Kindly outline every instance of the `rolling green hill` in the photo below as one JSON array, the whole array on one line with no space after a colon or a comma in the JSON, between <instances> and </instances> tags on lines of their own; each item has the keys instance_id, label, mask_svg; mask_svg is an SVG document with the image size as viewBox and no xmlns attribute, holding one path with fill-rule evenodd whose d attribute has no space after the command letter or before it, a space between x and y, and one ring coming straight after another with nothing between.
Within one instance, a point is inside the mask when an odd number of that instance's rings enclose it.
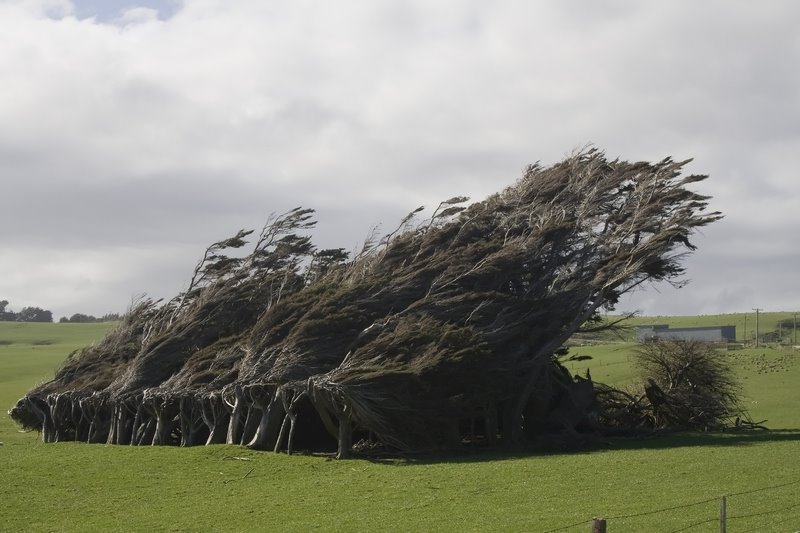
<instances>
[{"instance_id":1,"label":"rolling green hill","mask_svg":"<svg viewBox=\"0 0 800 533\"><path fill-rule=\"evenodd\" d=\"M756 312L752 311L747 313L738 313L711 315L685 316L636 316L625 321L624 325L628 327L628 331L622 333L624 340L633 340L633 327L643 325L666 324L673 328L727 326L736 326L737 341L742 342L746 341L753 342L756 334ZM800 341L800 313L790 312L759 312L758 317L758 324L759 336L763 338L767 334L772 333L781 335L785 343L795 345ZM795 315L797 315L797 331L795 331L794 325ZM613 340L613 336L603 335L604 339ZM606 319L611 321L616 318L610 314ZM784 327L779 326L782 321L787 325ZM794 339L797 332L797 341Z\"/></svg>"},{"instance_id":2,"label":"rolling green hill","mask_svg":"<svg viewBox=\"0 0 800 533\"><path fill-rule=\"evenodd\" d=\"M100 340L113 323L95 323L89 324L55 323L0 322L0 407L4 407L3 414L20 397L37 383L51 379L59 366L70 353L93 342ZM32 440L27 436L18 434L10 418L3 415L0 419L0 440L7 443L19 440Z\"/></svg>"}]
</instances>

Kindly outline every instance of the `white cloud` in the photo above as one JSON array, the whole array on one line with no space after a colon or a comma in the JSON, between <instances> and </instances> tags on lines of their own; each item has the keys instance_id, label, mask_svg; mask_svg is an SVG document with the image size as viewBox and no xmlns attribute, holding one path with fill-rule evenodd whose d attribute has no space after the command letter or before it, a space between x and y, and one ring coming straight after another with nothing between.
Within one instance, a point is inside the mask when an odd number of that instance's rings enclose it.
<instances>
[{"instance_id":1,"label":"white cloud","mask_svg":"<svg viewBox=\"0 0 800 533\"><path fill-rule=\"evenodd\" d=\"M57 19L71 15L74 11L74 4L68 0L7 0L7 3L13 8L21 10L28 14L38 18L53 18Z\"/></svg>"},{"instance_id":2,"label":"white cloud","mask_svg":"<svg viewBox=\"0 0 800 533\"><path fill-rule=\"evenodd\" d=\"M180 286L174 287L175 280L184 285L194 264L185 262L186 249L175 249L175 247L151 246L145 249L112 246L99 249L48 250L36 248L24 248L0 251L0 263L12 268L4 268L4 299L10 302L9 307L16 311L27 306L41 307L52 311L56 319L79 312L101 316L106 313L124 312L131 300L144 291L131 285L148 283L148 292L155 297L172 297ZM172 278L173 283L164 284L163 277Z\"/></svg>"},{"instance_id":3,"label":"white cloud","mask_svg":"<svg viewBox=\"0 0 800 533\"><path fill-rule=\"evenodd\" d=\"M693 286L720 295L703 301L723 311L740 307L727 281L703 266L724 262L740 293L772 294L761 306L790 305L782 295L800 292L788 272L774 275L767 293L747 281L751 269L800 259L777 235L800 219L792 204L800 193L800 183L793 174L800 151L800 71L800 41L793 25L800 13L796 2L675 2L648 4L619 1L521 2L287 2L188 0L164 21L157 14L168 10L148 1L146 7L131 7L114 21L73 15L86 8L66 2L25 1L0 4L0 175L6 190L5 219L14 222L0 231L4 243L22 251L25 241L60 252L59 261L71 265L70 250L97 250L95 269L110 268L104 250L117 246L182 249L189 270L199 246L246 226L259 226L268 213L302 204L319 208L324 245L353 246L374 222L390 225L415 206L463 193L479 198L511 183L529 161L553 162L588 141L626 159L695 158L690 170L713 175L701 188L728 217L709 236L689 264ZM135 277L132 269L117 283L90 271L98 290L84 312L107 312L103 302L183 280L170 273ZM32 269L41 256L21 251L14 266L0 263L0 298L23 285L17 306L48 299L54 288L7 281ZM686 290L637 296L651 313L667 307L689 313L701 303L688 300ZM734 241L749 227L760 245L758 258ZM81 278L66 266L59 282L72 286Z\"/></svg>"},{"instance_id":4,"label":"white cloud","mask_svg":"<svg viewBox=\"0 0 800 533\"><path fill-rule=\"evenodd\" d=\"M120 17L113 22L115 22L120 25L125 26L137 25L151 23L155 22L159 20L159 13L156 9L144 7L131 7L133 8L124 9Z\"/></svg>"}]
</instances>

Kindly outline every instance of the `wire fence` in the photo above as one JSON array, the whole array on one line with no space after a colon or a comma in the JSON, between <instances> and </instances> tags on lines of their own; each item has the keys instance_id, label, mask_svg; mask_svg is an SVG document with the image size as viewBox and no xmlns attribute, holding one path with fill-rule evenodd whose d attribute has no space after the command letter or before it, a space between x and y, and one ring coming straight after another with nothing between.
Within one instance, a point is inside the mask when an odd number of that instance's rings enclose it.
<instances>
[{"instance_id":1,"label":"wire fence","mask_svg":"<svg viewBox=\"0 0 800 533\"><path fill-rule=\"evenodd\" d=\"M726 494L727 510L724 514L720 512L719 505L709 506L712 502L720 503L721 497L715 497L638 512L609 515L603 517L608 526L609 533L615 533L614 526L615 522L682 510L705 505L710 507L704 518L683 524L677 529L671 529L667 533L679 533L689 531L707 531L709 528L697 529L704 525L718 523L735 524L737 533L764 531L765 520L769 519L770 526L795 526L800 531L800 478L793 481ZM585 529L595 518L589 518L546 531L543 533L554 533L573 530L581 526ZM793 501L790 505L781 504L779 496L781 491L786 491L786 495Z\"/></svg>"}]
</instances>

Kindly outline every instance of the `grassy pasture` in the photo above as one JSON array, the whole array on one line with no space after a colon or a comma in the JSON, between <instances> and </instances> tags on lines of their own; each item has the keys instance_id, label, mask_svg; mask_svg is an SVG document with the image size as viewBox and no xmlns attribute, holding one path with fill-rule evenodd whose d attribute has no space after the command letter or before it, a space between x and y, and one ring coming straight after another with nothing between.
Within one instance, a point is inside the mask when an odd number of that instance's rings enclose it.
<instances>
[{"instance_id":1,"label":"grassy pasture","mask_svg":"<svg viewBox=\"0 0 800 533\"><path fill-rule=\"evenodd\" d=\"M51 379L67 355L78 349L101 339L112 323L75 324L71 323L36 323L0 322L0 404L3 414L0 418L0 440L7 444L19 441L30 441L32 436L18 433L12 421L5 415L5 411L15 403L18 398L37 383Z\"/></svg>"},{"instance_id":2,"label":"grassy pasture","mask_svg":"<svg viewBox=\"0 0 800 533\"><path fill-rule=\"evenodd\" d=\"M789 347L770 346L724 352L736 369L742 384L744 405L754 420L769 420L766 425L773 429L800 428L800 390L798 386L800 375L800 350ZM575 374L583 375L588 368L594 380L616 386L623 387L635 384L635 372L631 363L632 354L637 349L634 343L619 342L613 343L571 347L570 354L588 356L592 359L577 361L565 361L565 365Z\"/></svg>"},{"instance_id":3,"label":"grassy pasture","mask_svg":"<svg viewBox=\"0 0 800 533\"><path fill-rule=\"evenodd\" d=\"M511 455L476 453L404 461L331 461L321 457L275 455L228 445L190 448L102 446L73 443L40 444L34 433L20 434L5 415L0 422L0 530L5 531L314 531L547 531L573 524L562 531L586 532L591 516L609 516L609 532L675 531L700 522L688 531L714 531L719 496L727 493L731 531L794 531L800 528L800 398L796 385L800 380L800 353L789 350L764 349L729 352L742 378L753 418L769 418L768 426L782 430L756 434L678 435L658 438L615 440L602 450L574 453ZM106 324L26 324L0 323L0 403L8 407L34 383L47 378L70 351L101 337ZM621 343L573 348L572 353L590 355L593 359L569 364L577 374L590 367L594 379L622 385L634 378L628 361L632 344ZM653 511L709 500L670 511Z\"/></svg>"},{"instance_id":4,"label":"grassy pasture","mask_svg":"<svg viewBox=\"0 0 800 533\"><path fill-rule=\"evenodd\" d=\"M625 325L632 327L642 325L667 324L673 328L728 326L736 326L737 341L742 342L746 340L750 342L754 340L756 331L756 315L755 310L747 313L736 313L712 315L684 316L639 316L626 320ZM795 312L759 312L758 317L758 327L759 333L762 337L765 333L779 330L779 321L793 321ZM792 344L797 344L794 340L794 327L780 329L781 333ZM625 340L633 340L633 333L632 329L625 334ZM798 316L798 342L800 342L800 314Z\"/></svg>"}]
</instances>

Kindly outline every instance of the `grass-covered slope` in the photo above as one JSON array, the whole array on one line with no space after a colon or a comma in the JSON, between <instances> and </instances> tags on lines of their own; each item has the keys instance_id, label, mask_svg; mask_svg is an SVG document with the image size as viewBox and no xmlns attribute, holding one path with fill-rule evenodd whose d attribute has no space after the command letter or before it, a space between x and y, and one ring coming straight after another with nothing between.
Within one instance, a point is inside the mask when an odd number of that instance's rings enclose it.
<instances>
[{"instance_id":1,"label":"grass-covered slope","mask_svg":"<svg viewBox=\"0 0 800 533\"><path fill-rule=\"evenodd\" d=\"M728 494L729 530L779 532L800 529L800 465L800 400L795 383L800 383L800 352L764 350L732 352L754 419L768 418L770 427L787 429L752 435L675 435L671 437L613 441L606 449L585 453L547 454L515 457L477 453L404 462L330 461L317 457L252 452L236 445L187 448L110 446L72 443L40 444L37 433L20 433L7 416L0 417L0 531L239 531L243 530L408 531L460 530L467 531L548 531L574 523L563 531L586 532L591 516L609 516L609 532L676 531L695 523L710 520L687 531L715 531L719 495ZM8 407L35 383L50 378L66 352L99 339L106 325L0 323L0 403ZM630 344L575 348L572 353L591 353L595 358L575 364L575 373L589 366L596 379L620 383L631 377L627 362ZM652 511L704 501L708 502L663 512Z\"/></svg>"},{"instance_id":2,"label":"grass-covered slope","mask_svg":"<svg viewBox=\"0 0 800 533\"><path fill-rule=\"evenodd\" d=\"M31 441L34 434L19 434L12 420L4 412L13 405L21 395L35 385L52 379L55 372L63 363L67 355L74 351L101 340L114 323L42 323L4 322L0 321L0 406L3 414L0 418L0 440L7 444L19 440Z\"/></svg>"}]
</instances>

